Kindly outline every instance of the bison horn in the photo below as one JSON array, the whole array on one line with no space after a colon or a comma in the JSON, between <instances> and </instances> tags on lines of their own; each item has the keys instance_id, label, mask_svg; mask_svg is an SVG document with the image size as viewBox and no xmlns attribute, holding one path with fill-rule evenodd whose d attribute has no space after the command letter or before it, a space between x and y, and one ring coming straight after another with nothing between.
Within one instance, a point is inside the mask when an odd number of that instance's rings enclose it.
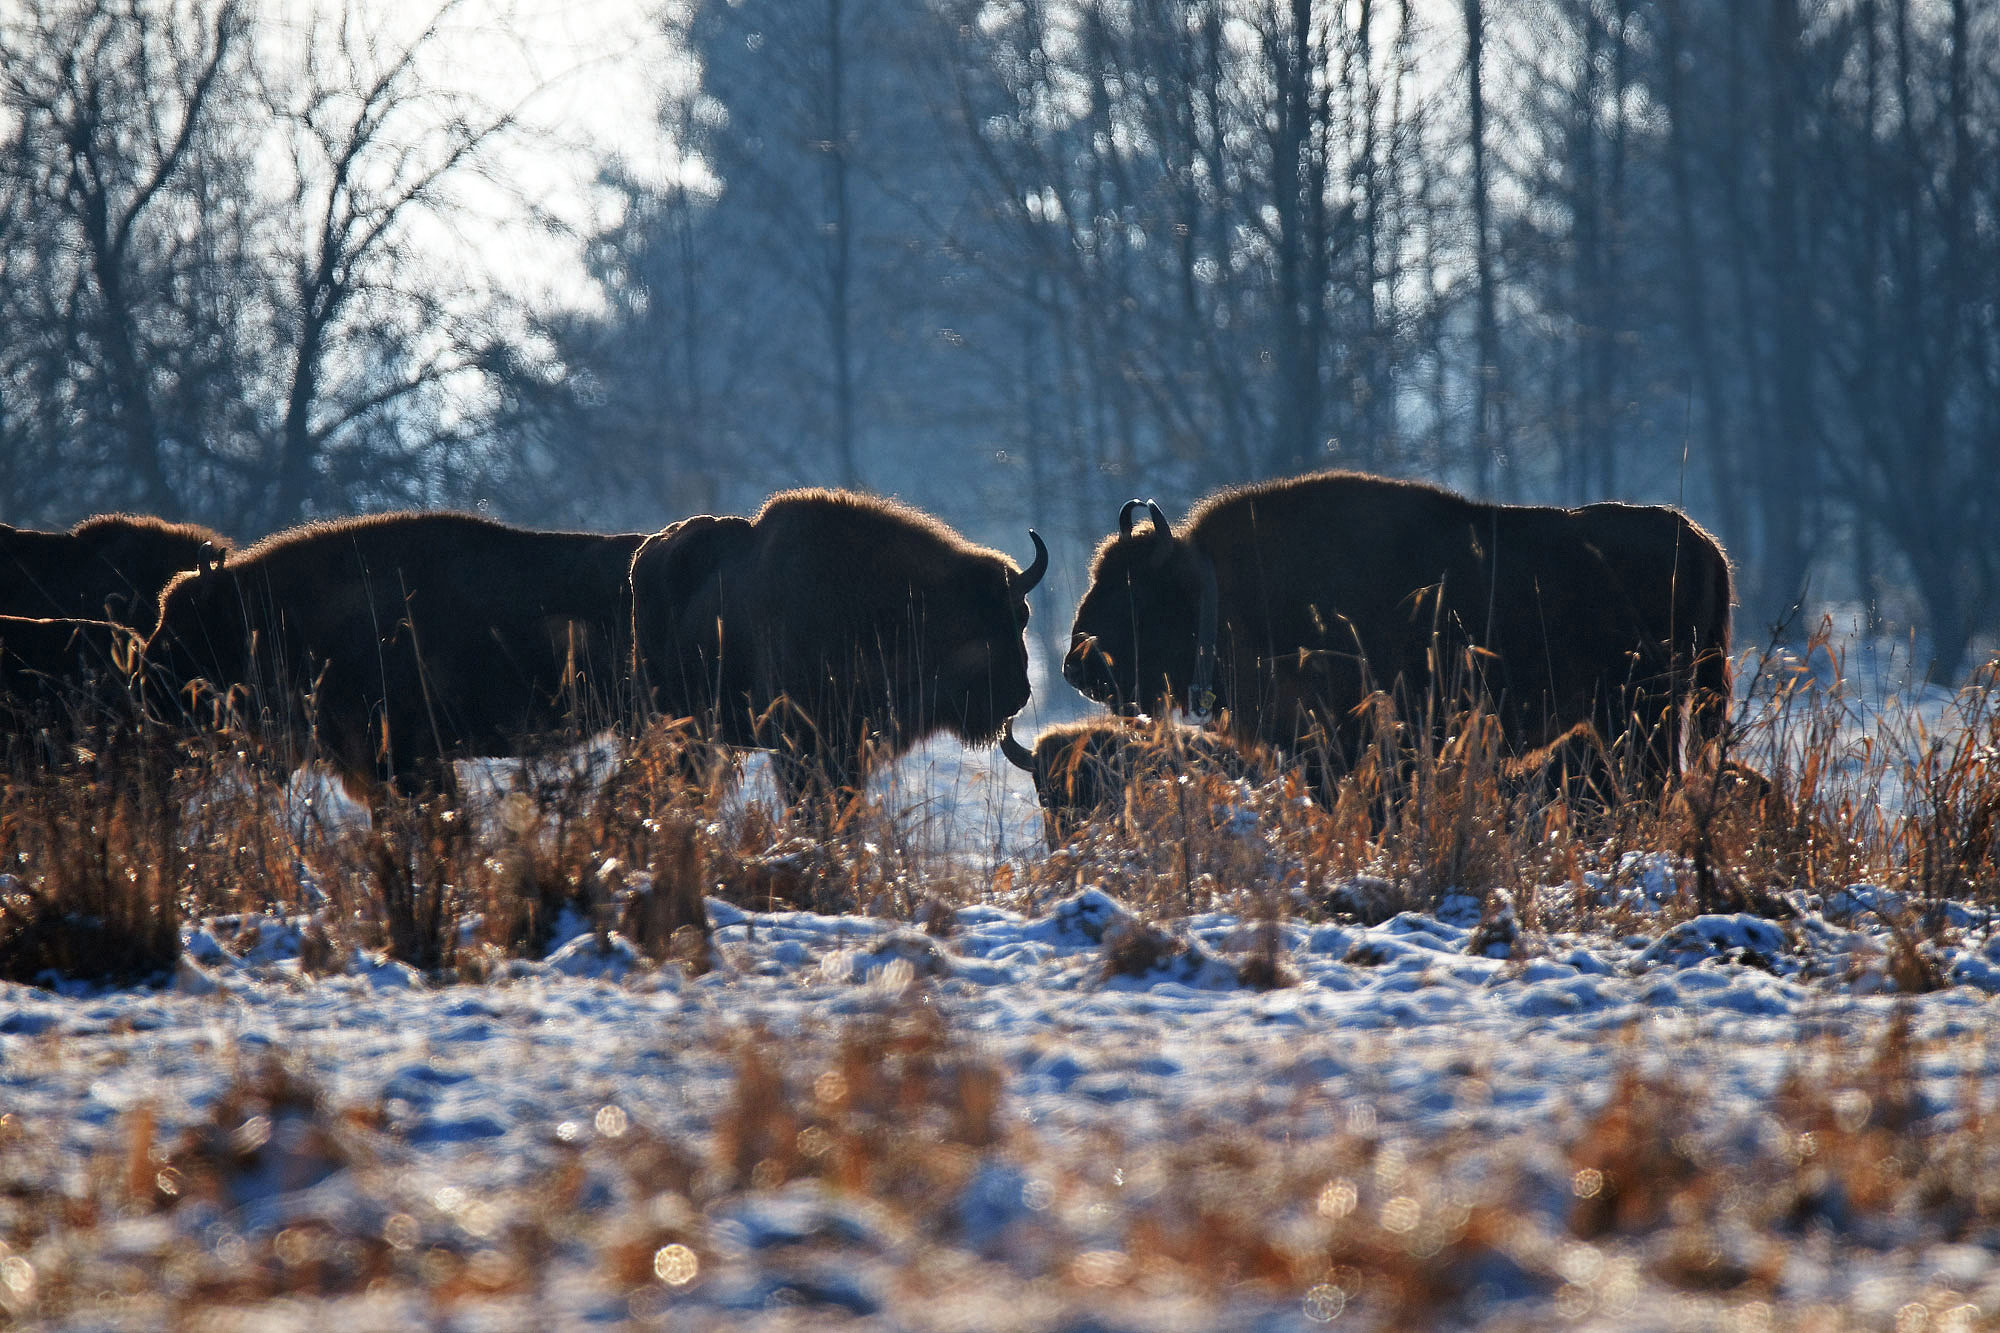
<instances>
[{"instance_id":1,"label":"bison horn","mask_svg":"<svg viewBox=\"0 0 2000 1333\"><path fill-rule=\"evenodd\" d=\"M1150 507L1152 502L1134 498L1126 502L1121 508L1119 519L1121 537L1131 537L1133 522L1133 515L1136 510Z\"/></svg>"},{"instance_id":2,"label":"bison horn","mask_svg":"<svg viewBox=\"0 0 2000 1333\"><path fill-rule=\"evenodd\" d=\"M1012 730L1012 718L1004 725L999 747L1009 762L1025 771L1033 773L1035 769L1033 754L1016 739Z\"/></svg>"},{"instance_id":3,"label":"bison horn","mask_svg":"<svg viewBox=\"0 0 2000 1333\"><path fill-rule=\"evenodd\" d=\"M1035 530L1031 528L1029 534L1036 554L1028 568L1011 579L1013 590L1016 594L1024 596L1040 582L1047 570L1049 558L1046 546Z\"/></svg>"},{"instance_id":4,"label":"bison horn","mask_svg":"<svg viewBox=\"0 0 2000 1333\"><path fill-rule=\"evenodd\" d=\"M1170 526L1164 513L1156 501L1148 500L1146 506L1153 525L1154 536L1171 539L1172 534Z\"/></svg>"}]
</instances>

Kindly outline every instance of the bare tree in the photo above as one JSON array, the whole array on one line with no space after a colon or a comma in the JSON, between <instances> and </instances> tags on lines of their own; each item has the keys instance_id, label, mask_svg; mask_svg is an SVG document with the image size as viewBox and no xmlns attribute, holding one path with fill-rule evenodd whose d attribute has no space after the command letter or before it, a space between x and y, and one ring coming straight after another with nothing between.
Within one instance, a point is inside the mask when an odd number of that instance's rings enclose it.
<instances>
[{"instance_id":1,"label":"bare tree","mask_svg":"<svg viewBox=\"0 0 2000 1333\"><path fill-rule=\"evenodd\" d=\"M11 425L38 415L43 438L66 447L66 475L98 504L139 506L174 516L195 511L175 475L225 451L206 431L214 419L212 393L230 377L233 348L226 328L196 322L196 285L236 295L231 278L202 268L225 248L204 244L207 209L229 214L228 193L244 186L246 167L226 116L243 78L245 19L235 4L170 6L138 0L33 3L0 19L0 121L12 122L5 187L10 223L6 277L9 376L23 400Z\"/></svg>"},{"instance_id":2,"label":"bare tree","mask_svg":"<svg viewBox=\"0 0 2000 1333\"><path fill-rule=\"evenodd\" d=\"M1492 230L1486 126L1487 104L1484 79L1485 59L1485 6L1482 0L1464 0L1468 133L1472 164L1470 181L1477 309L1474 374L1473 451L1486 494L1496 493L1500 457L1504 449L1494 422L1496 383L1499 377L1496 281L1492 251Z\"/></svg>"},{"instance_id":3,"label":"bare tree","mask_svg":"<svg viewBox=\"0 0 2000 1333\"><path fill-rule=\"evenodd\" d=\"M1867 3L1819 64L1824 68L1856 42L1860 60L1841 59L1815 130L1847 150L1814 204L1830 256L1818 303L1831 316L1819 341L1827 375L1840 391L1844 410L1828 430L1827 464L1857 532L1880 533L1923 604L1937 673L1951 679L1963 668L1973 635L1996 613L1996 558L1986 537L1993 516L1986 481L1995 460L1988 391L1996 373L1991 304L2000 281L1994 244L1978 239L2000 213L1989 165L2000 151L1999 105L1991 92L2000 51L1977 45L1970 7L1955 2L1940 10L1892 0L1885 7ZM1847 85L1858 66L1861 87Z\"/></svg>"},{"instance_id":4,"label":"bare tree","mask_svg":"<svg viewBox=\"0 0 2000 1333\"><path fill-rule=\"evenodd\" d=\"M1702 465L1710 480L1709 497L1722 531L1733 537L1746 531L1738 449L1732 435L1730 405L1723 390L1719 350L1711 326L1710 261L1696 214L1702 200L1696 184L1695 105L1686 70L1694 64L1686 0L1665 0L1659 5L1661 93L1668 124L1667 171L1673 210L1673 251L1681 280L1676 284L1682 358L1686 376L1683 389L1690 426L1698 413Z\"/></svg>"},{"instance_id":5,"label":"bare tree","mask_svg":"<svg viewBox=\"0 0 2000 1333\"><path fill-rule=\"evenodd\" d=\"M471 391L488 333L426 277L421 228L449 234L459 178L482 167L482 155L515 127L515 115L424 85L421 64L445 33L459 5L453 0L410 41L386 43L375 17L352 5L313 24L305 39L302 68L278 70L264 82L268 105L290 149L279 228L270 243L271 314L268 329L282 403L264 441L267 527L298 520L317 506L337 511L376 496L422 489L425 473L466 436L450 397Z\"/></svg>"},{"instance_id":6,"label":"bare tree","mask_svg":"<svg viewBox=\"0 0 2000 1333\"><path fill-rule=\"evenodd\" d=\"M474 447L492 449L481 364L498 338L493 292L455 290L465 275L441 271L440 256L464 205L454 192L513 121L429 86L422 66L454 12L448 7L406 44L371 35L376 18L357 7L315 19L299 44L289 29L258 30L259 13L232 0L39 0L0 13L0 205L7 240L0 264L0 423L13 457L40 460L19 474L9 513L60 520L96 508L130 507L201 519L246 535L322 512L445 499L449 479L475 470Z\"/></svg>"}]
</instances>

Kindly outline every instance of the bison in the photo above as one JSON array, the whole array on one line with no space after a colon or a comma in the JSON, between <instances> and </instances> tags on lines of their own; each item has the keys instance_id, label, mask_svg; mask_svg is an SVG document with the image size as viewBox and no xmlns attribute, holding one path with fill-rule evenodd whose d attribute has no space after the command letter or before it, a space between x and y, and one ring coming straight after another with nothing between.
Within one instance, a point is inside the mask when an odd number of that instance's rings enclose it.
<instances>
[{"instance_id":1,"label":"bison","mask_svg":"<svg viewBox=\"0 0 2000 1333\"><path fill-rule=\"evenodd\" d=\"M1726 692L1730 591L1727 560L1713 539L1677 511L1601 504L1579 510L1481 503L1433 485L1335 471L1224 491L1196 504L1177 534L1155 503L1132 500L1120 514L1120 531L1100 546L1073 627L1063 675L1087 696L1128 709L1225 709L1232 734L1285 748L1322 747L1323 776L1359 753L1371 692L1387 691L1411 720L1445 694L1490 697L1510 747L1523 752L1555 741L1583 721L1610 737L1635 737L1642 778L1654 786L1679 769L1682 707L1692 706L1700 728L1715 726Z\"/></svg>"},{"instance_id":2,"label":"bison","mask_svg":"<svg viewBox=\"0 0 2000 1333\"><path fill-rule=\"evenodd\" d=\"M872 758L894 758L931 733L945 730L972 744L991 743L1030 696L1025 639L1029 594L1047 569L1047 548L1031 530L1036 557L1025 572L999 552L978 547L934 517L886 499L843 491L809 489L778 493L752 518L699 516L648 539L632 562L635 664L654 709L668 716L693 718L709 736L727 746L771 749L784 797L820 808L857 790Z\"/></svg>"},{"instance_id":3,"label":"bison","mask_svg":"<svg viewBox=\"0 0 2000 1333\"><path fill-rule=\"evenodd\" d=\"M1223 733L1162 722L1155 725L1132 719L1098 717L1043 729L1031 751L1014 738L1010 723L1003 731L1000 745L1007 759L1032 777L1043 812L1046 837L1052 851L1068 840L1083 823L1123 811L1127 789L1135 782L1171 780L1184 773L1212 774L1234 780L1267 781L1273 774L1264 759Z\"/></svg>"},{"instance_id":4,"label":"bison","mask_svg":"<svg viewBox=\"0 0 2000 1333\"><path fill-rule=\"evenodd\" d=\"M149 695L176 720L201 717L196 682L206 682L217 701L301 754L309 739L355 797L376 805L392 786L412 795L449 787L456 757L514 755L539 738L608 721L629 663L627 570L644 535L530 531L460 512L390 513L308 525L274 535L209 572L183 577L168 587L144 658Z\"/></svg>"},{"instance_id":5,"label":"bison","mask_svg":"<svg viewBox=\"0 0 2000 1333\"><path fill-rule=\"evenodd\" d=\"M145 631L151 630L160 592L173 577L183 571L209 569L223 562L229 549L227 540L197 525L171 523L147 516L108 514L84 520L65 533L25 530L0 524L0 615L111 621Z\"/></svg>"},{"instance_id":6,"label":"bison","mask_svg":"<svg viewBox=\"0 0 2000 1333\"><path fill-rule=\"evenodd\" d=\"M121 724L131 721L128 671L136 657L134 641L152 629L162 588L179 572L214 568L226 557L228 542L204 528L141 516L113 514L86 519L67 532L26 530L0 524L0 745L13 759L46 758L98 723Z\"/></svg>"}]
</instances>

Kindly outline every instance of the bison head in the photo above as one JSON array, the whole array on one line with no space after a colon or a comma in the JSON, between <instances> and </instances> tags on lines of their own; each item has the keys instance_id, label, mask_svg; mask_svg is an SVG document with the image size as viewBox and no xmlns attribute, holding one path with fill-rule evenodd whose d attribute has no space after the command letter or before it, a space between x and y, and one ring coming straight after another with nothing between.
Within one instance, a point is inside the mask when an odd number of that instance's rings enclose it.
<instances>
[{"instance_id":1,"label":"bison head","mask_svg":"<svg viewBox=\"0 0 2000 1333\"><path fill-rule=\"evenodd\" d=\"M1119 534L1101 545L1093 565L1090 584L1078 608L1063 669L1064 678L1086 695L1126 713L1152 712L1163 716L1176 703L1188 702L1192 711L1205 713L1212 707L1213 665L1216 636L1216 596L1214 566L1189 540L1175 537L1158 504L1133 499L1121 510ZM1151 524L1134 529L1134 511L1145 508Z\"/></svg>"},{"instance_id":2,"label":"bison head","mask_svg":"<svg viewBox=\"0 0 2000 1333\"><path fill-rule=\"evenodd\" d=\"M215 595L220 578L212 573L186 572L170 582L160 595L159 620L146 641L143 654L144 683L150 705L174 717L184 701L181 693L199 679L223 679L242 656L234 651L236 636L217 619L221 602Z\"/></svg>"},{"instance_id":3,"label":"bison head","mask_svg":"<svg viewBox=\"0 0 2000 1333\"><path fill-rule=\"evenodd\" d=\"M918 659L928 667L921 687L924 700L912 731L919 734L935 728L946 730L972 745L990 744L999 737L1006 722L1026 704L1030 692L1025 631L1030 615L1027 597L1047 570L1048 552L1038 533L1029 531L1036 555L1026 571L990 558L966 561L949 581L960 586L938 589L924 599L924 645Z\"/></svg>"},{"instance_id":4,"label":"bison head","mask_svg":"<svg viewBox=\"0 0 2000 1333\"><path fill-rule=\"evenodd\" d=\"M82 571L102 594L104 604L84 606L73 613L88 616L108 615L118 622L150 632L158 610L157 599L167 583L182 571L207 571L219 567L227 557L227 544L214 534L194 525L170 523L149 517L118 514L87 519L71 530L85 555Z\"/></svg>"}]
</instances>

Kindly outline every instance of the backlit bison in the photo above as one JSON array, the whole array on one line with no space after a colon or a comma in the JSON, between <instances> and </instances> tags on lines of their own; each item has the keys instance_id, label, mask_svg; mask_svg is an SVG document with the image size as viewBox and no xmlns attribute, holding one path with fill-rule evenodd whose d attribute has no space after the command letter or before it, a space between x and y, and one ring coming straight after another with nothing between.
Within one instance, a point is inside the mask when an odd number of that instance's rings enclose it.
<instances>
[{"instance_id":1,"label":"backlit bison","mask_svg":"<svg viewBox=\"0 0 2000 1333\"><path fill-rule=\"evenodd\" d=\"M1335 768L1352 761L1363 738L1362 701L1375 689L1390 691L1406 720L1420 717L1435 687L1446 707L1476 687L1493 699L1509 746L1522 752L1554 741L1579 722L1592 722L1607 738L1633 737L1644 779L1655 784L1678 766L1681 707L1691 704L1704 731L1717 724L1726 686L1730 593L1728 562L1711 537L1673 510L1610 504L1575 510L1479 503L1435 486L1348 473L1324 473L1221 492L1198 502L1176 534L1157 505L1133 500L1121 514L1120 531L1101 546L1075 620L1063 674L1092 699L1156 712L1173 705L1226 709L1233 734L1289 748L1326 744Z\"/></svg>"},{"instance_id":2,"label":"backlit bison","mask_svg":"<svg viewBox=\"0 0 2000 1333\"><path fill-rule=\"evenodd\" d=\"M1127 789L1137 782L1173 781L1185 774L1207 774L1262 783L1272 775L1271 765L1226 734L1165 722L1151 723L1134 719L1098 717L1044 728L1031 751L1016 740L1009 725L1002 734L1001 747L1008 760L1032 776L1042 809L1049 848L1061 847L1085 822L1114 816L1124 809Z\"/></svg>"},{"instance_id":3,"label":"backlit bison","mask_svg":"<svg viewBox=\"0 0 2000 1333\"><path fill-rule=\"evenodd\" d=\"M771 748L787 799L837 797L860 786L870 757L893 758L930 734L945 730L973 744L991 743L1030 696L1024 633L1030 592L1047 568L1047 550L1031 531L1036 559L1024 573L1002 554L972 544L938 519L886 499L840 491L802 490L776 494L753 518L700 516L650 538L633 561L634 640L642 683L659 713L692 718L713 738L729 746Z\"/></svg>"},{"instance_id":4,"label":"backlit bison","mask_svg":"<svg viewBox=\"0 0 2000 1333\"><path fill-rule=\"evenodd\" d=\"M24 530L0 524L0 615L113 621L144 631L151 630L160 592L174 576L184 571L211 568L225 560L229 544L215 533L194 525L176 524L145 516L110 514L84 520L67 532Z\"/></svg>"},{"instance_id":5,"label":"backlit bison","mask_svg":"<svg viewBox=\"0 0 2000 1333\"><path fill-rule=\"evenodd\" d=\"M1687 703L1696 740L1711 740L1720 735L1730 701L1729 665L1733 584L1729 561L1718 542L1684 514L1671 507L1600 503L1569 511L1587 543L1607 567L1615 588L1631 609L1649 645L1658 646L1646 656L1653 670L1635 677L1631 710L1640 717L1677 716L1676 704ZM1656 732L1666 742L1672 732Z\"/></svg>"},{"instance_id":6,"label":"backlit bison","mask_svg":"<svg viewBox=\"0 0 2000 1333\"><path fill-rule=\"evenodd\" d=\"M142 516L115 514L86 519L67 532L26 530L0 524L0 744L10 759L51 758L83 732L131 721L129 670L136 658L135 641L153 628L161 589L179 572L214 568L226 557L227 541L206 529Z\"/></svg>"},{"instance_id":7,"label":"backlit bison","mask_svg":"<svg viewBox=\"0 0 2000 1333\"><path fill-rule=\"evenodd\" d=\"M245 721L291 743L302 758L309 738L355 796L377 801L389 781L412 793L450 786L452 758L519 754L536 739L602 726L613 720L629 661L627 570L643 536L529 531L463 513L391 513L309 525L269 537L212 572L183 578L168 587L145 657L150 706L197 720L217 701L229 703ZM214 692L204 697L194 683L207 682Z\"/></svg>"}]
</instances>

